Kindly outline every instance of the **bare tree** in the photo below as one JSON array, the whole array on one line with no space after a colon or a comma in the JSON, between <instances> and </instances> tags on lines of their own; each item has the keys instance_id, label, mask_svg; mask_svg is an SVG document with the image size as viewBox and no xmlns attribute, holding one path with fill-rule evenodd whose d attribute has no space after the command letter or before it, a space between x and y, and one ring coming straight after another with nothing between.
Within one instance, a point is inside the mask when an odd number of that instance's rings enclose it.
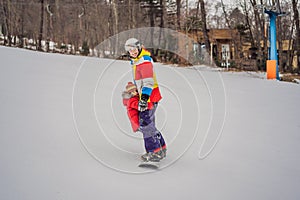
<instances>
[{"instance_id":1,"label":"bare tree","mask_svg":"<svg viewBox=\"0 0 300 200\"><path fill-rule=\"evenodd\" d=\"M10 4L10 0L2 0L1 2L3 10L4 26L5 31L5 35L6 35L8 39L4 41L5 46L7 43L10 47L11 45L12 40L11 37L11 26L10 11L11 7Z\"/></svg>"},{"instance_id":2,"label":"bare tree","mask_svg":"<svg viewBox=\"0 0 300 200\"><path fill-rule=\"evenodd\" d=\"M200 4L201 16L202 25L202 29L204 37L205 44L207 52L210 54L210 42L208 34L207 23L206 16L206 12L204 0L199 0Z\"/></svg>"},{"instance_id":3,"label":"bare tree","mask_svg":"<svg viewBox=\"0 0 300 200\"><path fill-rule=\"evenodd\" d=\"M114 20L113 27L113 33L116 38L117 39L113 41L116 43L112 45L114 45L114 53L117 54L118 54L118 46L117 48L118 44L118 35L117 35L119 32L119 19L117 7L116 0L112 0L111 2L112 10L112 15Z\"/></svg>"},{"instance_id":4,"label":"bare tree","mask_svg":"<svg viewBox=\"0 0 300 200\"><path fill-rule=\"evenodd\" d=\"M294 49L297 53L296 56L297 54L297 70L299 74L300 72L300 27L298 6L297 7L298 3L298 0L292 0L293 11L294 15L294 20L296 32L295 46Z\"/></svg>"},{"instance_id":5,"label":"bare tree","mask_svg":"<svg viewBox=\"0 0 300 200\"><path fill-rule=\"evenodd\" d=\"M244 36L240 39L240 43L245 42L250 42L252 46L258 48L258 58L262 67L267 54L267 41L264 14L256 9L257 5L262 4L264 0L244 0L236 5L240 9L225 7L223 0L214 8L219 9L223 9L223 12L215 12L215 17L210 14L209 9L208 2L203 0L196 1L197 4L196 13L188 6L184 17L182 13L183 4L187 1L179 0L161 0L157 1L151 0L67 0L33 0L29 1L19 0L0 0L0 23L2 31L5 36L5 45L19 45L26 44L26 47L30 47L27 40L22 41L22 37L33 39L34 44L40 51L42 48L42 41L54 41L58 44L57 48L61 48L66 47L66 44L72 44L74 50L70 53L76 53L84 44L90 48L95 47L107 38L129 29L134 28L149 26L171 27L178 30L182 29L183 25L183 17L190 19L189 24L185 24L188 29L199 30L203 31L203 40L208 51L210 48L210 42L208 32L209 26L235 28L239 27ZM280 8L285 9L284 5L290 7L293 14L288 18L278 19L278 32L280 64L289 63L283 68L289 72L293 56L297 54L298 62L298 72L299 70L300 44L299 9L299 0L292 0L291 4L282 4ZM289 40L289 44L293 50L287 52L287 58L285 58L286 53L283 49L284 45L279 42ZM281 0L281 2L289 2L286 0ZM218 21L213 24L213 20ZM160 52L156 50L156 55ZM118 41L113 46L117 45Z\"/></svg>"},{"instance_id":6,"label":"bare tree","mask_svg":"<svg viewBox=\"0 0 300 200\"><path fill-rule=\"evenodd\" d=\"M229 21L227 12L224 4L223 0L221 0L222 9L224 14L225 21L229 29L230 28L231 30L231 25Z\"/></svg>"},{"instance_id":7,"label":"bare tree","mask_svg":"<svg viewBox=\"0 0 300 200\"><path fill-rule=\"evenodd\" d=\"M42 42L43 36L44 20L44 0L40 0L40 7L41 5L40 10L40 28L38 40L38 50L42 50Z\"/></svg>"},{"instance_id":8,"label":"bare tree","mask_svg":"<svg viewBox=\"0 0 300 200\"><path fill-rule=\"evenodd\" d=\"M177 20L177 29L180 30L181 28L181 0L176 0L176 4L177 12L176 10Z\"/></svg>"}]
</instances>

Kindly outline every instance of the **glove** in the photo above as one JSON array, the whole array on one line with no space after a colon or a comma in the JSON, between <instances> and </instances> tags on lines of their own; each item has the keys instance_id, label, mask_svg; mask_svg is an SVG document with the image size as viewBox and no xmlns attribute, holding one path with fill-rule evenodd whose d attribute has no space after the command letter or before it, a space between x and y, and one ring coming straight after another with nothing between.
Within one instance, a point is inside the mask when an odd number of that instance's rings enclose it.
<instances>
[{"instance_id":1,"label":"glove","mask_svg":"<svg viewBox=\"0 0 300 200\"><path fill-rule=\"evenodd\" d=\"M129 92L125 91L123 91L122 94L122 98L125 99L130 99L132 96Z\"/></svg>"},{"instance_id":2,"label":"glove","mask_svg":"<svg viewBox=\"0 0 300 200\"><path fill-rule=\"evenodd\" d=\"M149 95L143 94L141 95L141 99L139 100L138 109L140 112L145 112L143 111L147 110L148 106L148 103Z\"/></svg>"}]
</instances>

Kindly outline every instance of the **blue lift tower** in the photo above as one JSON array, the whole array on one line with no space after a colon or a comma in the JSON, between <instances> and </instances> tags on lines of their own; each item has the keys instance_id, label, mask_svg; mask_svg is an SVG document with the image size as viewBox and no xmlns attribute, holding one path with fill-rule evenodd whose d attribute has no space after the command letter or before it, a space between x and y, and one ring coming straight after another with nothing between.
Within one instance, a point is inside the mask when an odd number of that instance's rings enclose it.
<instances>
[{"instance_id":1,"label":"blue lift tower","mask_svg":"<svg viewBox=\"0 0 300 200\"><path fill-rule=\"evenodd\" d=\"M278 16L282 16L286 15L286 13L281 11L280 4L279 0L267 0L269 1L264 7L264 13L268 14L270 20L269 29L269 38L270 44L269 55L269 59L267 62L267 72L268 72L268 68L276 68L269 70L271 72L275 70L276 78L278 80L280 79L279 74L278 60L276 40L276 19Z\"/></svg>"}]
</instances>

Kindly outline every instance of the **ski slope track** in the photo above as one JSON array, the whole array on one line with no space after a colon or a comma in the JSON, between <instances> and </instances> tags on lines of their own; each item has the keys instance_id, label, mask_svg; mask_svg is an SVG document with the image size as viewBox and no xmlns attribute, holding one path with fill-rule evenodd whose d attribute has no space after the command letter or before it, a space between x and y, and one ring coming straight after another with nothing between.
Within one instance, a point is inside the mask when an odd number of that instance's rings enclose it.
<instances>
[{"instance_id":1,"label":"ski slope track","mask_svg":"<svg viewBox=\"0 0 300 200\"><path fill-rule=\"evenodd\" d=\"M135 199L150 200L171 199L204 200L252 200L283 199L296 200L300 199L300 123L299 119L300 88L298 84L267 80L258 73L234 72L225 72L205 66L182 68L155 63L155 69L163 98L158 107L156 123L166 139L168 146L168 154L158 170L138 168L139 155L143 153L143 141L140 133L132 133L125 107L122 104L121 93L128 81L132 81L131 67L127 61L43 53L14 48L0 47L0 199L11 200L77 200L114 199L131 200Z\"/></svg>"}]
</instances>

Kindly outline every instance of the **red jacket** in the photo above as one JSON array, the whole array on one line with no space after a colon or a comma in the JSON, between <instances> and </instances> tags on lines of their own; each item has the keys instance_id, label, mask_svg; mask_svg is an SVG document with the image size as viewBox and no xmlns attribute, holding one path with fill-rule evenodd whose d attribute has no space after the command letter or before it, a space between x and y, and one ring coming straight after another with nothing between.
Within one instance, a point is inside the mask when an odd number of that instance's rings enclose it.
<instances>
[{"instance_id":1,"label":"red jacket","mask_svg":"<svg viewBox=\"0 0 300 200\"><path fill-rule=\"evenodd\" d=\"M129 98L123 98L123 105L126 106L127 112L128 117L130 121L132 129L134 132L138 131L139 125L139 114L138 107L139 99L139 95L134 96ZM152 109L153 108L153 104L150 102L148 102L148 109Z\"/></svg>"},{"instance_id":2,"label":"red jacket","mask_svg":"<svg viewBox=\"0 0 300 200\"><path fill-rule=\"evenodd\" d=\"M123 98L123 103L125 107L126 105L127 110L127 114L131 124L132 129L134 132L138 131L139 125L139 113L138 109L139 95L132 97L128 99Z\"/></svg>"}]
</instances>

